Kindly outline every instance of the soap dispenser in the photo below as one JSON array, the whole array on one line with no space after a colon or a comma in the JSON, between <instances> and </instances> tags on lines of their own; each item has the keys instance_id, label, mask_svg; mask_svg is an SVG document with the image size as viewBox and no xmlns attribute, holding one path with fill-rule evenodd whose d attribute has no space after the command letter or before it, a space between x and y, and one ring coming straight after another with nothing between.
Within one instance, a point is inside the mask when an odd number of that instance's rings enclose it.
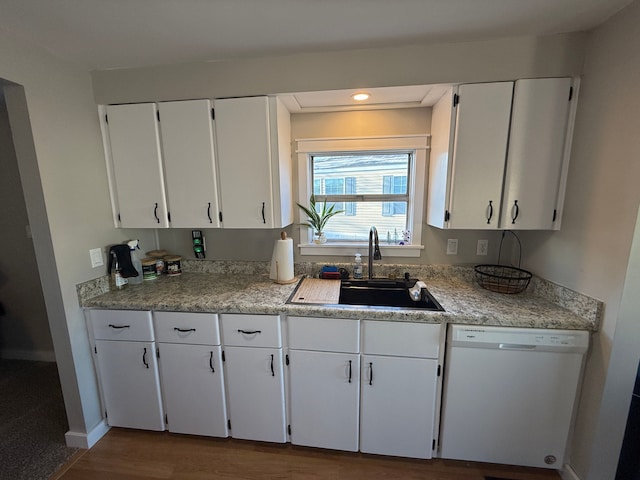
<instances>
[{"instance_id":1,"label":"soap dispenser","mask_svg":"<svg viewBox=\"0 0 640 480\"><path fill-rule=\"evenodd\" d=\"M361 254L357 253L356 252L353 267L353 278L356 279L362 279L363 277L363 267L362 263Z\"/></svg>"}]
</instances>

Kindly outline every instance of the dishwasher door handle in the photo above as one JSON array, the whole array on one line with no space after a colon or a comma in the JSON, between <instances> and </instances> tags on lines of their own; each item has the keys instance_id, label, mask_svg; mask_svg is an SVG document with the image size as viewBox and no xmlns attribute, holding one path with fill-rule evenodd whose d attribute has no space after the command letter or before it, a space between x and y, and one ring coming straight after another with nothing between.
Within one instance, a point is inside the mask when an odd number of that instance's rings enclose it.
<instances>
[{"instance_id":1,"label":"dishwasher door handle","mask_svg":"<svg viewBox=\"0 0 640 480\"><path fill-rule=\"evenodd\" d=\"M535 350L537 345L520 344L500 343L498 347L499 349L506 350Z\"/></svg>"}]
</instances>

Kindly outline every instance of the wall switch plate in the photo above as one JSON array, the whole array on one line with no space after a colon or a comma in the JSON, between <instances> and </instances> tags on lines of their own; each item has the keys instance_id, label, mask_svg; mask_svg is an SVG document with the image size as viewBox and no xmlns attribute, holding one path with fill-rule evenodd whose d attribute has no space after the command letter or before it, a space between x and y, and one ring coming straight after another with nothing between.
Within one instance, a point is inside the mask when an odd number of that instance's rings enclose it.
<instances>
[{"instance_id":1,"label":"wall switch plate","mask_svg":"<svg viewBox=\"0 0 640 480\"><path fill-rule=\"evenodd\" d=\"M486 256L488 252L488 240L486 239L481 239L477 241L477 249L476 254L480 256Z\"/></svg>"},{"instance_id":2,"label":"wall switch plate","mask_svg":"<svg viewBox=\"0 0 640 480\"><path fill-rule=\"evenodd\" d=\"M458 247L458 239L448 239L447 242L447 247L446 254L449 255L457 255Z\"/></svg>"},{"instance_id":3,"label":"wall switch plate","mask_svg":"<svg viewBox=\"0 0 640 480\"><path fill-rule=\"evenodd\" d=\"M102 250L99 248L94 248L96 249L91 249L89 250L91 261L92 268L94 268L99 267L104 265L102 254Z\"/></svg>"}]
</instances>

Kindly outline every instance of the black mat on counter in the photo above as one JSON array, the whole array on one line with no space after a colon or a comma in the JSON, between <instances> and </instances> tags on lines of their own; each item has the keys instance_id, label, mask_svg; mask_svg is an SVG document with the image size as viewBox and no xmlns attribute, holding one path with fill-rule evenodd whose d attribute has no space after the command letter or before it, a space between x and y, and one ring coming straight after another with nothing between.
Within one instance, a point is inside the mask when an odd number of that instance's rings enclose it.
<instances>
[{"instance_id":1,"label":"black mat on counter","mask_svg":"<svg viewBox=\"0 0 640 480\"><path fill-rule=\"evenodd\" d=\"M0 480L46 480L62 466L78 449L66 447L65 436L68 426L56 364L52 362L38 362L1 359L0 364L0 466Z\"/></svg>"}]
</instances>

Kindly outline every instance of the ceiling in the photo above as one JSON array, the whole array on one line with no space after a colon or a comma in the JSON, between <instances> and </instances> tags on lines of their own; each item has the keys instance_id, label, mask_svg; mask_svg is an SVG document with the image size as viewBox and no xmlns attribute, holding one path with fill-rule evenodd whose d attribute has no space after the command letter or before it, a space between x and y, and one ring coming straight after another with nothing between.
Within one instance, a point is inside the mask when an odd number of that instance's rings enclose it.
<instances>
[{"instance_id":1,"label":"ceiling","mask_svg":"<svg viewBox=\"0 0 640 480\"><path fill-rule=\"evenodd\" d=\"M0 0L0 29L40 46L56 56L91 70L134 67L220 60L233 58L399 45L429 42L475 40L508 36L551 34L587 30L599 24L632 1L629 0L164 0Z\"/></svg>"},{"instance_id":2,"label":"ceiling","mask_svg":"<svg viewBox=\"0 0 640 480\"><path fill-rule=\"evenodd\" d=\"M392 46L430 42L469 41L519 35L543 35L587 30L598 25L633 0L123 0L0 0L0 29L47 50L55 56L89 70L142 67L321 51ZM369 89L371 97L363 102L356 102L351 97L355 90L295 93L281 96L290 112L312 112L431 106L441 97L447 85L423 85Z\"/></svg>"}]
</instances>

